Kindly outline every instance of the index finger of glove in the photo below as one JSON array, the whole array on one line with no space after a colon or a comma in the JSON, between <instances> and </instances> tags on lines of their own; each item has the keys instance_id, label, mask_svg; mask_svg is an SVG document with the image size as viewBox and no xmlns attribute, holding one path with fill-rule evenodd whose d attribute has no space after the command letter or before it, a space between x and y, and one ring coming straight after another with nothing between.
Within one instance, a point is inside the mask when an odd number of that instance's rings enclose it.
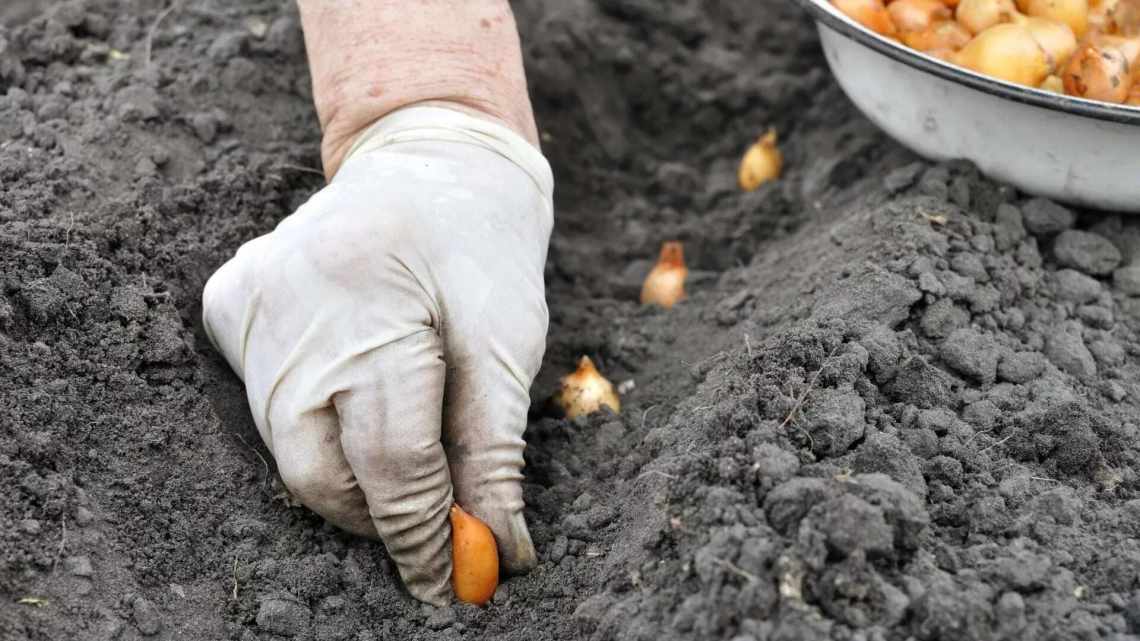
<instances>
[{"instance_id":1,"label":"index finger of glove","mask_svg":"<svg viewBox=\"0 0 1140 641\"><path fill-rule=\"evenodd\" d=\"M425 330L356 357L350 366L356 370L350 388L333 396L341 427L341 444L346 458L366 499L373 523L411 594L421 600L441 606L450 596L451 559L448 514L453 498L447 461L440 439L445 370L439 338L432 330Z\"/></svg>"},{"instance_id":2,"label":"index finger of glove","mask_svg":"<svg viewBox=\"0 0 1140 641\"><path fill-rule=\"evenodd\" d=\"M525 443L523 436L529 404L529 380L524 381L498 357L486 357L449 368L445 411L446 441L456 500L465 509L485 521L495 535L501 561L507 572L518 573L531 569L536 563L536 554L523 512L524 504L521 485Z\"/></svg>"}]
</instances>

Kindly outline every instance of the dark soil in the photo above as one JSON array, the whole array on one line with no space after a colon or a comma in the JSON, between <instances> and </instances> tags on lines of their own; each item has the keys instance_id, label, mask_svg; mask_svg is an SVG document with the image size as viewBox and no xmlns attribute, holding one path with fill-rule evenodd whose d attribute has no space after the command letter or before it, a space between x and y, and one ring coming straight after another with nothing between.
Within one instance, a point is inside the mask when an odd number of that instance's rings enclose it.
<instances>
[{"instance_id":1,"label":"dark soil","mask_svg":"<svg viewBox=\"0 0 1140 641\"><path fill-rule=\"evenodd\" d=\"M859 116L828 75L811 24L787 0L567 0L517 3L536 109L558 180L558 217L547 273L552 321L545 367L533 391L526 492L540 567L505 583L489 608L421 606L402 591L381 546L339 533L287 499L252 425L242 388L201 332L199 295L205 279L245 240L267 231L319 188L316 125L296 17L289 1L184 2L174 12L141 0L52 3L39 18L8 0L0 38L0 496L0 639L305 639L361 641L419 639L1051 640L1140 638L1139 342L1140 224L1120 216L1071 211L987 180L966 164L922 164ZM615 382L633 380L621 413L572 422L542 415L543 400L584 352ZM640 307L635 294L662 240L683 239L691 268L690 299L669 312ZM746 145L769 125L778 128L787 160L785 177L748 195L735 189L735 164Z\"/></svg>"}]
</instances>

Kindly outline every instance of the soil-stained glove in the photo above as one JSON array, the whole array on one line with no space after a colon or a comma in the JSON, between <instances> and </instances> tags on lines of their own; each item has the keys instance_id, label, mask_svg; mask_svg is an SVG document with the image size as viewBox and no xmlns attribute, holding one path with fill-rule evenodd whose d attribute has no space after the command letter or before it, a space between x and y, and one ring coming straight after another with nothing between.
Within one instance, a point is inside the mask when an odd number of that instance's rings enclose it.
<instances>
[{"instance_id":1,"label":"soil-stained glove","mask_svg":"<svg viewBox=\"0 0 1140 641\"><path fill-rule=\"evenodd\" d=\"M507 572L532 568L536 555L525 523L520 483L529 388L544 352L548 315L544 295L543 270L552 223L552 174L543 154L506 127L449 109L423 106L404 108L383 118L361 136L332 182L268 234L248 242L209 281L203 294L205 330L245 384L253 417L287 487L303 504L345 530L382 539L413 596L440 605L449 599L451 566L448 511L453 499L492 527Z\"/></svg>"}]
</instances>

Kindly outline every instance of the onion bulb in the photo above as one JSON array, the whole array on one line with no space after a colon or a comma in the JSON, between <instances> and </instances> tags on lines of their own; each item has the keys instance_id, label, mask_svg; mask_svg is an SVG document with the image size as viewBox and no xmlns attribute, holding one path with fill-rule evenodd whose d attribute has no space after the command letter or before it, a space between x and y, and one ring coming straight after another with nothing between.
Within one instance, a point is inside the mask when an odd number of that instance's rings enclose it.
<instances>
[{"instance_id":1,"label":"onion bulb","mask_svg":"<svg viewBox=\"0 0 1140 641\"><path fill-rule=\"evenodd\" d=\"M955 63L979 73L1011 82L1036 87L1050 74L1047 55L1027 28L1016 24L998 24L982 32L952 58Z\"/></svg>"},{"instance_id":2,"label":"onion bulb","mask_svg":"<svg viewBox=\"0 0 1140 641\"><path fill-rule=\"evenodd\" d=\"M1028 16L1046 18L1059 21L1069 25L1076 37L1081 38L1088 31L1089 17L1089 11L1088 0L1025 0L1023 10Z\"/></svg>"},{"instance_id":3,"label":"onion bulb","mask_svg":"<svg viewBox=\"0 0 1140 641\"><path fill-rule=\"evenodd\" d=\"M1091 24L1101 24L1101 31L1112 34L1129 36L1134 35L1140 35L1140 0L1114 0L1110 2L1105 2L1090 14L1089 19Z\"/></svg>"},{"instance_id":4,"label":"onion bulb","mask_svg":"<svg viewBox=\"0 0 1140 641\"><path fill-rule=\"evenodd\" d=\"M934 22L951 18L952 14L949 8L939 0L895 0L886 7L897 29L904 34L911 32L921 31L931 26Z\"/></svg>"},{"instance_id":5,"label":"onion bulb","mask_svg":"<svg viewBox=\"0 0 1140 641\"><path fill-rule=\"evenodd\" d=\"M1140 35L1140 0L1089 0L1088 27L1090 33L1126 36L1133 36Z\"/></svg>"},{"instance_id":6,"label":"onion bulb","mask_svg":"<svg viewBox=\"0 0 1140 641\"><path fill-rule=\"evenodd\" d=\"M1055 72L1059 72L1065 65L1076 50L1078 45L1077 40L1070 26L1063 22L1048 18L1019 16L1014 22L1028 29L1031 34L1047 55L1050 68Z\"/></svg>"},{"instance_id":7,"label":"onion bulb","mask_svg":"<svg viewBox=\"0 0 1140 641\"><path fill-rule=\"evenodd\" d=\"M889 13L881 0L833 0L834 6L849 17L865 27L882 35L894 37L897 33L897 29Z\"/></svg>"},{"instance_id":8,"label":"onion bulb","mask_svg":"<svg viewBox=\"0 0 1140 641\"><path fill-rule=\"evenodd\" d=\"M1132 87L1124 104L1140 107L1140 82L1135 82Z\"/></svg>"},{"instance_id":9,"label":"onion bulb","mask_svg":"<svg viewBox=\"0 0 1140 641\"><path fill-rule=\"evenodd\" d=\"M489 527L481 520L465 511L454 503L449 510L452 539L452 584L455 597L461 601L478 605L484 604L492 598L498 585L499 573L499 559L495 539Z\"/></svg>"},{"instance_id":10,"label":"onion bulb","mask_svg":"<svg viewBox=\"0 0 1140 641\"><path fill-rule=\"evenodd\" d=\"M1106 32L1116 35L1129 37L1134 36L1140 36L1140 0L1118 0L1113 2L1110 10L1107 15L1108 21Z\"/></svg>"},{"instance_id":11,"label":"onion bulb","mask_svg":"<svg viewBox=\"0 0 1140 641\"><path fill-rule=\"evenodd\" d=\"M590 414L606 406L616 413L620 412L620 400L611 383L600 374L588 356L582 356L575 371L561 378L560 390L554 395L554 401L570 419Z\"/></svg>"},{"instance_id":12,"label":"onion bulb","mask_svg":"<svg viewBox=\"0 0 1140 641\"><path fill-rule=\"evenodd\" d=\"M1091 43L1084 43L1072 57L1062 76L1066 93L1079 97L1113 103L1122 103L1127 99L1131 86L1128 61L1126 55L1117 47L1110 45L1098 45Z\"/></svg>"},{"instance_id":13,"label":"onion bulb","mask_svg":"<svg viewBox=\"0 0 1140 641\"><path fill-rule=\"evenodd\" d=\"M1017 12L1012 0L961 0L956 11L956 20L973 34L977 35L995 25L1012 21Z\"/></svg>"},{"instance_id":14,"label":"onion bulb","mask_svg":"<svg viewBox=\"0 0 1140 641\"><path fill-rule=\"evenodd\" d=\"M738 172L738 179L741 189L748 191L753 191L763 184L780 176L784 159L777 145L777 135L774 129L770 129L759 138L745 153L741 161Z\"/></svg>"},{"instance_id":15,"label":"onion bulb","mask_svg":"<svg viewBox=\"0 0 1140 641\"><path fill-rule=\"evenodd\" d=\"M1053 93L1060 94L1064 94L1064 87L1062 79L1059 76L1051 74L1039 85L1039 89Z\"/></svg>"},{"instance_id":16,"label":"onion bulb","mask_svg":"<svg viewBox=\"0 0 1140 641\"><path fill-rule=\"evenodd\" d=\"M682 243L677 241L663 242L657 263L649 273L644 281L640 299L642 304L650 304L669 309L677 302L685 297L684 284L688 271L684 262L683 247Z\"/></svg>"},{"instance_id":17,"label":"onion bulb","mask_svg":"<svg viewBox=\"0 0 1140 641\"><path fill-rule=\"evenodd\" d=\"M960 50L972 39L972 34L964 27L956 21L945 20L937 22L920 31L903 34L903 40L906 45L917 50L934 55L947 51L952 52Z\"/></svg>"},{"instance_id":18,"label":"onion bulb","mask_svg":"<svg viewBox=\"0 0 1140 641\"><path fill-rule=\"evenodd\" d=\"M1109 46L1114 47L1120 51L1128 62L1130 71L1135 78L1140 79L1140 73L1136 70L1140 64L1140 37L1129 37L1110 35L1095 34L1090 36L1089 41L1100 46Z\"/></svg>"},{"instance_id":19,"label":"onion bulb","mask_svg":"<svg viewBox=\"0 0 1140 641\"><path fill-rule=\"evenodd\" d=\"M954 63L954 57L957 52L957 50L941 48L943 49L934 49L924 52L928 55L950 63Z\"/></svg>"},{"instance_id":20,"label":"onion bulb","mask_svg":"<svg viewBox=\"0 0 1140 641\"><path fill-rule=\"evenodd\" d=\"M1092 0L1090 4L1088 20L1090 30L1099 33L1115 33L1111 27L1113 7L1115 0Z\"/></svg>"}]
</instances>

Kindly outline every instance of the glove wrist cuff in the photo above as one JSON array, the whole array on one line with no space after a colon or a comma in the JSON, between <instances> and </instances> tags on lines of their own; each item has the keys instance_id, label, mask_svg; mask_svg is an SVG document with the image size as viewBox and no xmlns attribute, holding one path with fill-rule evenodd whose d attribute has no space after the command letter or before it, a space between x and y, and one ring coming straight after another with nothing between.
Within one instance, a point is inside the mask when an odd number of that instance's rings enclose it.
<instances>
[{"instance_id":1,"label":"glove wrist cuff","mask_svg":"<svg viewBox=\"0 0 1140 641\"><path fill-rule=\"evenodd\" d=\"M418 104L399 109L384 116L370 126L356 139L346 155L344 163L348 164L353 158L392 144L423 141L446 141L478 145L498 153L514 163L530 176L546 199L551 199L553 192L553 175L549 164L541 152L523 137L505 125L486 118L476 117L456 109L440 106Z\"/></svg>"}]
</instances>

